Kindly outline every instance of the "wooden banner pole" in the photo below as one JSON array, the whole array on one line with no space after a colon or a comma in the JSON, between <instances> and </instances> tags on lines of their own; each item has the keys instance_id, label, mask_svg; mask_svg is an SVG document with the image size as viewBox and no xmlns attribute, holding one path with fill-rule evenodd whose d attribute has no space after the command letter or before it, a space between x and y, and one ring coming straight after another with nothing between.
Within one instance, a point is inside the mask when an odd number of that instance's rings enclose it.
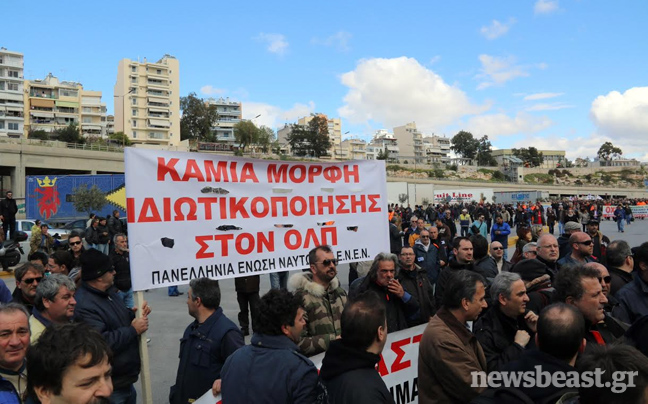
<instances>
[{"instance_id":1,"label":"wooden banner pole","mask_svg":"<svg viewBox=\"0 0 648 404\"><path fill-rule=\"evenodd\" d=\"M139 347L141 363L141 368L140 377L142 389L142 403L147 404L153 404L149 358L147 340L147 332L144 332L139 338ZM139 291L134 293L135 306L139 309L135 313L138 318L142 316L142 308L144 301L143 292Z\"/></svg>"}]
</instances>

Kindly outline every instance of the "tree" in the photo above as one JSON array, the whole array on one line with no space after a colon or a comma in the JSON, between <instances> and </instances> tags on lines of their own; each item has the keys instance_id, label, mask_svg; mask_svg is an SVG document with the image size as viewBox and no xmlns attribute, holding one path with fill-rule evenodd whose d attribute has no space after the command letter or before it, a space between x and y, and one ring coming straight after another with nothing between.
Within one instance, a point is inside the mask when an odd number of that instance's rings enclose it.
<instances>
[{"instance_id":1,"label":"tree","mask_svg":"<svg viewBox=\"0 0 648 404\"><path fill-rule=\"evenodd\" d=\"M117 132L109 135L109 139L113 140L120 145L129 146L131 145L131 141L125 133L121 132Z\"/></svg>"},{"instance_id":2,"label":"tree","mask_svg":"<svg viewBox=\"0 0 648 404\"><path fill-rule=\"evenodd\" d=\"M587 158L584 159L579 157L575 159L574 163L576 167L587 167L589 164L589 159Z\"/></svg>"},{"instance_id":3,"label":"tree","mask_svg":"<svg viewBox=\"0 0 648 404\"><path fill-rule=\"evenodd\" d=\"M87 184L83 184L73 189L72 200L74 206L77 212L84 212L89 214L94 211L100 211L108 202L103 192L95 185L90 188L88 188Z\"/></svg>"},{"instance_id":4,"label":"tree","mask_svg":"<svg viewBox=\"0 0 648 404\"><path fill-rule=\"evenodd\" d=\"M266 126L262 125L259 129L258 137L256 142L258 146L262 149L263 153L267 153L271 148L272 143L275 141L275 132L270 128Z\"/></svg>"},{"instance_id":5,"label":"tree","mask_svg":"<svg viewBox=\"0 0 648 404\"><path fill-rule=\"evenodd\" d=\"M473 137L472 133L464 131L459 131L451 140L452 145L451 149L458 155L464 158L474 159L476 154L479 147L480 141Z\"/></svg>"},{"instance_id":6,"label":"tree","mask_svg":"<svg viewBox=\"0 0 648 404\"><path fill-rule=\"evenodd\" d=\"M81 144L85 143L85 140L80 133L78 127L75 123L71 123L66 127L55 131L57 139L60 141L68 143L77 143Z\"/></svg>"},{"instance_id":7,"label":"tree","mask_svg":"<svg viewBox=\"0 0 648 404\"><path fill-rule=\"evenodd\" d=\"M610 142L605 142L599 149L597 153L599 159L606 162L606 165L613 158L618 158L623 153L621 149L615 146Z\"/></svg>"},{"instance_id":8,"label":"tree","mask_svg":"<svg viewBox=\"0 0 648 404\"><path fill-rule=\"evenodd\" d=\"M182 116L180 122L181 140L190 139L195 139L201 141L214 141L215 137L212 131L212 128L218 119L217 107L215 105L206 103L203 99L198 98L195 93L191 93L186 97L181 97L180 102L180 108L182 111Z\"/></svg>"},{"instance_id":9,"label":"tree","mask_svg":"<svg viewBox=\"0 0 648 404\"><path fill-rule=\"evenodd\" d=\"M537 167L543 164L544 158L542 153L538 151L535 147L530 147L528 148L512 149L513 154L531 167Z\"/></svg>"},{"instance_id":10,"label":"tree","mask_svg":"<svg viewBox=\"0 0 648 404\"><path fill-rule=\"evenodd\" d=\"M50 138L50 133L47 132L43 130L40 130L30 129L28 133L28 138L31 139L49 140Z\"/></svg>"},{"instance_id":11,"label":"tree","mask_svg":"<svg viewBox=\"0 0 648 404\"><path fill-rule=\"evenodd\" d=\"M381 149L383 150L380 150L376 157L377 160L387 160L389 156L389 154L387 150L385 149Z\"/></svg>"},{"instance_id":12,"label":"tree","mask_svg":"<svg viewBox=\"0 0 648 404\"><path fill-rule=\"evenodd\" d=\"M487 135L484 136L478 140L477 155L477 166L497 166L497 162L492 155L492 147Z\"/></svg>"},{"instance_id":13,"label":"tree","mask_svg":"<svg viewBox=\"0 0 648 404\"><path fill-rule=\"evenodd\" d=\"M234 136L237 143L239 144L241 152L244 152L245 148L251 144L257 143L259 136L259 130L253 122L249 120L243 120L234 125Z\"/></svg>"},{"instance_id":14,"label":"tree","mask_svg":"<svg viewBox=\"0 0 648 404\"><path fill-rule=\"evenodd\" d=\"M295 124L291 125L291 133L287 136L287 140L295 154L302 156L320 157L327 154L332 145L328 135L328 123L326 117L321 115L312 114L312 118L306 126Z\"/></svg>"}]
</instances>

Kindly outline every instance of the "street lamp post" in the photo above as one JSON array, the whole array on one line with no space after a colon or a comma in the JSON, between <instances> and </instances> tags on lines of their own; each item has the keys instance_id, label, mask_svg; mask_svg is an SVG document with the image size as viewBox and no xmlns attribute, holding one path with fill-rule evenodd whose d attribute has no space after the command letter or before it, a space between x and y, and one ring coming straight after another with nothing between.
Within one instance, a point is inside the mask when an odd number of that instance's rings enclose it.
<instances>
[{"instance_id":1,"label":"street lamp post","mask_svg":"<svg viewBox=\"0 0 648 404\"><path fill-rule=\"evenodd\" d=\"M122 98L122 114L123 112L122 119L122 147L125 148L125 140L126 136L127 136L125 131L126 129L125 124L126 120L125 107L125 97L130 94L134 92L135 88L130 88L128 92L126 94L120 95L114 95L114 98Z\"/></svg>"},{"instance_id":2,"label":"street lamp post","mask_svg":"<svg viewBox=\"0 0 648 404\"><path fill-rule=\"evenodd\" d=\"M340 160L342 157L342 137L340 140ZM348 131L343 134L345 135L350 133L350 131L349 131Z\"/></svg>"}]
</instances>

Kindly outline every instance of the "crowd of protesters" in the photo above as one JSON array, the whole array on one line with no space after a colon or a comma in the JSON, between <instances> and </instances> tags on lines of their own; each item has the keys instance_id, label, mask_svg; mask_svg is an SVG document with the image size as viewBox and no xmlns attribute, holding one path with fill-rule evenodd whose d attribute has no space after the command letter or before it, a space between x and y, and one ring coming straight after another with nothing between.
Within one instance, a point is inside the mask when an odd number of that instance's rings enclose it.
<instances>
[{"instance_id":1,"label":"crowd of protesters","mask_svg":"<svg viewBox=\"0 0 648 404\"><path fill-rule=\"evenodd\" d=\"M426 325L418 346L418 401L422 403L644 403L648 391L648 242L635 247L600 233L601 201L552 201L549 207L538 202L514 205L468 203L409 208L392 205L389 210L390 251L378 254L372 261L354 263L346 289L337 275L338 260L332 247L323 245L311 249L306 270L275 282L269 292L259 297L259 276L237 279L236 289L240 310L238 326L223 313L219 281L204 278L191 280L187 293L187 311L193 319L180 339L178 373L169 393L169 403L186 404L197 400L206 392L220 393L225 403L394 403L394 397L376 369L389 334L419 325ZM0 313L0 401L10 403L136 403L134 384L140 375L139 336L147 330L151 308L144 302L138 314L132 306L132 288L115 271L128 266L126 236L118 233L113 237L114 251L106 255L101 248L84 249L79 236L72 237L67 255L38 257L16 269L16 291L0 290L0 297L5 296ZM549 374L603 371L600 385L584 387L533 383L502 387L475 382L475 375L530 371L538 367ZM615 372L634 372L624 391L612 391L609 384L620 382ZM630 225L633 219L621 202L616 220ZM324 353L319 373L309 357ZM506 251L509 246L516 246L510 261ZM249 346L243 337L252 332Z\"/></svg>"}]
</instances>

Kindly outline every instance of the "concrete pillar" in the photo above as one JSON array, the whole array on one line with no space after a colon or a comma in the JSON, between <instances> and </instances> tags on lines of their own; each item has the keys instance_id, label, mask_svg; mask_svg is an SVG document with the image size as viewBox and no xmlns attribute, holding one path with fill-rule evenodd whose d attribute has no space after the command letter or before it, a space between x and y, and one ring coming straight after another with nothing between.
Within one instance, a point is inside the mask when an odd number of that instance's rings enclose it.
<instances>
[{"instance_id":1,"label":"concrete pillar","mask_svg":"<svg viewBox=\"0 0 648 404\"><path fill-rule=\"evenodd\" d=\"M11 189L16 199L21 198L25 198L26 187L26 169L25 165L23 161L23 156L21 152L19 159L19 161L15 168L11 169L10 173L11 183Z\"/></svg>"}]
</instances>

